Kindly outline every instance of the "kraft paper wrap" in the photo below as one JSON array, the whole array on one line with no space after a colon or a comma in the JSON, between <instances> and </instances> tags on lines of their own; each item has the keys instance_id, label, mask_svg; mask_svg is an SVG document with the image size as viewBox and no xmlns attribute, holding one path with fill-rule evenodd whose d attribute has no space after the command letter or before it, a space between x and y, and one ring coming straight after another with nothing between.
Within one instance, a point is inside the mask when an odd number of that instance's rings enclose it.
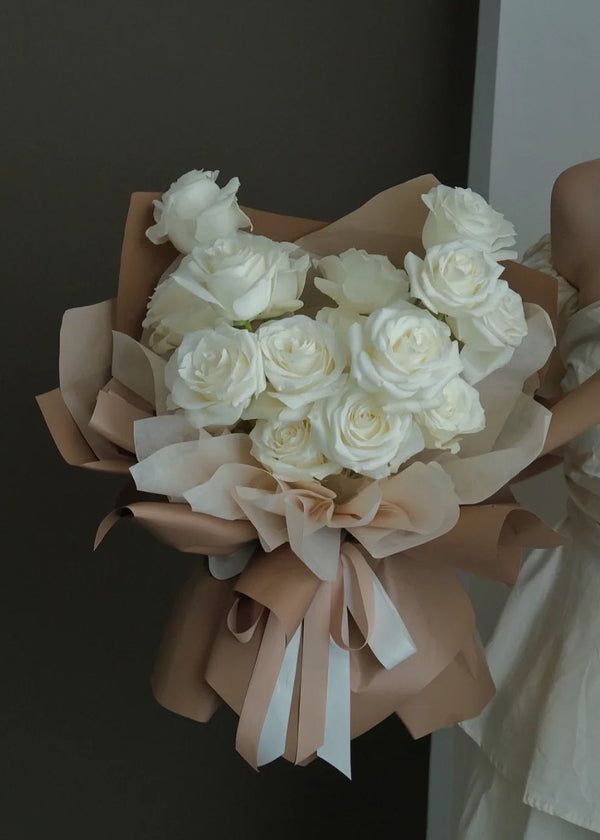
<instances>
[{"instance_id":1,"label":"kraft paper wrap","mask_svg":"<svg viewBox=\"0 0 600 840\"><path fill-rule=\"evenodd\" d=\"M351 737L363 733L390 715L396 712L415 738L477 714L493 695L493 686L478 637L472 607L456 575L456 566L512 584L520 567L523 547L557 545L557 536L532 515L513 506L485 506L479 511L464 510L458 525L451 533L404 553L376 561L366 555L370 570L384 584L418 651L393 669L382 668L369 649L361 645L351 653L352 685ZM268 616L273 613L278 619L280 652L321 596L317 620L322 629L315 632L314 615L304 628L304 640L313 660L302 657L299 669L311 709L289 723L294 727L285 757L299 763L317 751L323 731L319 699L326 687L325 651L317 643L323 639L323 627L329 628L330 583L318 580L286 546L268 554L259 551L237 579L217 582L202 570L194 573L175 606L165 633L152 682L156 699L168 709L204 722L216 708L215 693L238 713L242 714ZM251 637L245 644L237 641L227 620L235 600L242 595L263 611ZM262 696L253 709L260 719L252 722L253 751L244 746L244 755L256 765L256 745L278 668L269 674L261 673ZM218 628L205 620L217 597L223 605ZM307 685L309 668L313 668L311 691ZM258 615L258 611L245 606L249 615Z\"/></svg>"},{"instance_id":2,"label":"kraft paper wrap","mask_svg":"<svg viewBox=\"0 0 600 840\"><path fill-rule=\"evenodd\" d=\"M198 721L207 721L222 700L241 715L236 747L254 767L280 754L301 765L318 754L349 773L349 760L330 744L332 721L328 712L335 662L348 662L351 697L347 711L349 733L353 738L395 712L415 737L478 714L494 691L477 633L472 607L455 574L460 568L511 584L517 577L525 548L556 545L558 537L519 505L487 502L502 495L503 486L545 454L600 421L600 379L598 375L547 410L531 399L553 364L548 340L524 345L511 367L484 380L479 393L491 419L488 428L468 441L460 457L413 465L395 478L355 489L343 498L321 486L289 486L273 480L251 458L237 434L216 440L190 429L182 418L165 414L164 361L139 343L147 300L177 254L170 245L154 246L145 238L157 193L134 193L126 224L116 300L66 312L61 329L60 387L37 398L58 449L69 464L118 473L131 472L144 492L106 517L98 529L97 544L120 518L131 517L168 545L182 551L211 556L211 569L219 569L219 557L240 557L240 574L218 581L202 565L183 588L167 626L152 679L154 695L163 706ZM420 234L427 213L420 196L438 182L431 175L385 191L333 224L246 209L256 233L294 242L316 256L353 246L384 254L400 265L409 250L421 252ZM503 275L526 303L531 335L550 332L543 319L556 326L556 290L549 276L508 261ZM280 747L264 744L264 731L273 728L271 701L282 693L282 672L288 673ZM392 650L376 633L381 608L404 628L404 650ZM222 505L217 516L209 503L214 492ZM194 463L203 477L189 478ZM159 492L167 501L146 494Z\"/></svg>"}]
</instances>

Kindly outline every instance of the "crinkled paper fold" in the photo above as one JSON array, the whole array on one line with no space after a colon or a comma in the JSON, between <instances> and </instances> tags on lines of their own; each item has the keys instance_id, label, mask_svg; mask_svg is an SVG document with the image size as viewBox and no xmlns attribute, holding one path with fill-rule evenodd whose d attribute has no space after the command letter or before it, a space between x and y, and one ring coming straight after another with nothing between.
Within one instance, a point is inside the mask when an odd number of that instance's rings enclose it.
<instances>
[{"instance_id":1,"label":"crinkled paper fold","mask_svg":"<svg viewBox=\"0 0 600 840\"><path fill-rule=\"evenodd\" d=\"M171 245L153 246L145 237L156 193L134 193L127 217L117 299L65 312L60 335L59 388L37 398L56 445L69 464L132 476L138 491L130 503L108 514L98 528L97 543L120 518L131 517L170 547L208 557L181 592L166 630L153 677L154 694L165 707L195 720L207 721L222 700L240 715L236 748L255 767L281 756L300 764L318 755L350 775L349 740L395 712L415 737L477 714L492 696L493 687L477 633L472 608L455 572L460 568L511 584L516 579L526 547L557 545L556 535L517 504L492 504L490 500L542 455L600 421L600 378L595 377L549 410L534 398L552 364L557 293L552 278L510 261L503 276L524 299L529 332L509 364L477 384L488 421L485 430L466 439L458 455L431 453L384 481L338 479L322 485L317 482L290 483L277 480L251 457L247 434L210 435L191 427L183 416L167 413L163 359L139 343L147 299L177 255ZM256 233L294 242L311 254L322 255L356 247L387 255L399 265L409 250L421 252L420 235L427 212L420 196L438 182L431 175L388 189L333 224L248 210ZM308 305L318 301L318 292L308 289Z\"/></svg>"}]
</instances>

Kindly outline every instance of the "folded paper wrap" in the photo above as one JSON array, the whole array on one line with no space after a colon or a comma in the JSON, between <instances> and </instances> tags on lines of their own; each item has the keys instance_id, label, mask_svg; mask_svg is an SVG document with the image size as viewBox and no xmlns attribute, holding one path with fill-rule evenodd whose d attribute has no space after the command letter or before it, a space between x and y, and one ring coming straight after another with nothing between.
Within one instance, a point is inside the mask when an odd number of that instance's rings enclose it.
<instances>
[{"instance_id":1,"label":"folded paper wrap","mask_svg":"<svg viewBox=\"0 0 600 840\"><path fill-rule=\"evenodd\" d=\"M494 691L477 633L472 607L455 572L459 568L511 584L518 574L524 548L557 545L557 536L516 503L494 504L488 501L543 454L599 421L600 380L595 379L548 410L534 396L552 364L557 291L550 277L510 261L503 276L525 301L529 332L510 364L477 384L487 419L486 429L466 439L460 452L413 464L389 479L291 483L277 480L251 458L246 434L213 437L190 427L184 417L167 413L163 359L140 343L147 300L177 254L170 245L154 246L145 237L156 192L133 194L126 224L117 299L67 312L61 328L59 388L37 399L56 444L68 464L132 475L138 489L130 503L110 513L98 527L97 545L120 518L132 517L170 547L208 557L183 588L167 626L152 679L155 698L168 709L198 721L207 721L222 700L240 714L236 748L255 768L282 755L299 765L318 755L350 776L349 741L395 712L415 737L478 714ZM387 255L398 265L409 250L421 252L420 236L426 213L420 196L438 182L430 175L380 193L359 209L331 224L247 209L256 233L291 241L312 254L338 253L351 245ZM307 307L319 299L316 288L307 289Z\"/></svg>"}]
</instances>

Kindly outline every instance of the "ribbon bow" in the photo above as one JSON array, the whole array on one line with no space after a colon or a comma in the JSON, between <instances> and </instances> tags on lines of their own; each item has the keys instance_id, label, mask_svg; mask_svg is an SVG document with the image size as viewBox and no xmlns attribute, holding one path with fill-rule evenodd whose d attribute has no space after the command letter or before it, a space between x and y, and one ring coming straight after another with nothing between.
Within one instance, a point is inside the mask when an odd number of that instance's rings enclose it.
<instances>
[{"instance_id":1,"label":"ribbon bow","mask_svg":"<svg viewBox=\"0 0 600 840\"><path fill-rule=\"evenodd\" d=\"M351 653L368 647L384 668L391 669L415 653L416 648L409 632L367 558L353 543L344 542L340 551L338 572L334 582L321 581L312 575L296 592L296 598L289 596L294 590L287 574L290 558L297 563L297 574L305 575L300 562L288 551L268 555L270 586L259 595L253 583L265 558L260 553L235 585L237 596L227 616L227 630L239 644L256 643L257 633L263 632L240 715L235 747L254 768L269 763L285 753L290 724L297 728L298 737L295 761L301 764L316 754L350 777L351 691L355 682L351 676ZM284 588L279 593L271 581L277 580L277 564L283 564Z\"/></svg>"}]
</instances>

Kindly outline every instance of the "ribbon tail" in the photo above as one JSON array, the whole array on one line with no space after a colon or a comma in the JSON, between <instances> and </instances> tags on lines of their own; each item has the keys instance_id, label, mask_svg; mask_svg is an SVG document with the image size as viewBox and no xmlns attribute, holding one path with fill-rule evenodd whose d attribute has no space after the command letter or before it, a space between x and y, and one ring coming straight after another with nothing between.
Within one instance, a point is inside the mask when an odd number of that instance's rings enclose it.
<instances>
[{"instance_id":1,"label":"ribbon tail","mask_svg":"<svg viewBox=\"0 0 600 840\"><path fill-rule=\"evenodd\" d=\"M404 622L378 577L373 573L373 586L375 606L375 619L372 634L369 640L369 646L382 665L388 670L395 667L416 653L417 648Z\"/></svg>"},{"instance_id":2,"label":"ribbon tail","mask_svg":"<svg viewBox=\"0 0 600 840\"><path fill-rule=\"evenodd\" d=\"M269 706L260 737L258 748L257 763L259 767L269 763L283 755L286 745L287 732L289 723L300 644L301 628L297 629L286 648L283 660Z\"/></svg>"},{"instance_id":3,"label":"ribbon tail","mask_svg":"<svg viewBox=\"0 0 600 840\"><path fill-rule=\"evenodd\" d=\"M298 717L298 739L295 763L301 764L316 753L324 742L326 720L330 627L330 603L331 599L330 584L323 583L317 591L304 619L299 712Z\"/></svg>"},{"instance_id":4,"label":"ribbon tail","mask_svg":"<svg viewBox=\"0 0 600 840\"><path fill-rule=\"evenodd\" d=\"M334 641L330 638L325 728L324 743L317 751L317 755L351 779L351 767L350 744L351 733L350 722L350 653L337 645Z\"/></svg>"},{"instance_id":5,"label":"ribbon tail","mask_svg":"<svg viewBox=\"0 0 600 840\"><path fill-rule=\"evenodd\" d=\"M267 621L241 711L236 736L236 748L239 753L253 768L257 769L260 738L269 709L270 703L285 655L285 632L276 616L271 612Z\"/></svg>"}]
</instances>

